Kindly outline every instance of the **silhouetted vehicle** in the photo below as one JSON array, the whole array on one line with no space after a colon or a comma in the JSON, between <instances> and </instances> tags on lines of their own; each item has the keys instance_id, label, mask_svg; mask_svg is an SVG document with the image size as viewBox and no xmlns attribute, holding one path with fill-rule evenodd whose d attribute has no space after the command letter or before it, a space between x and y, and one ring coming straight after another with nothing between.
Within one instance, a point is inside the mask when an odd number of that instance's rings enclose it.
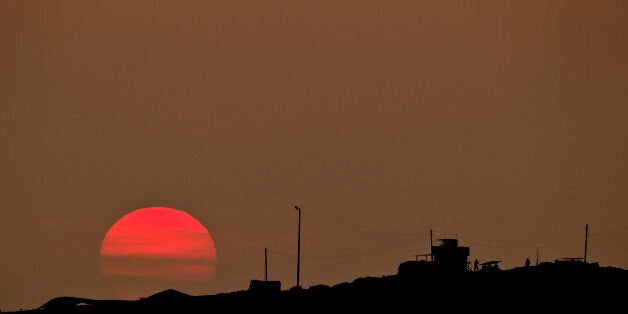
<instances>
[{"instance_id":1,"label":"silhouetted vehicle","mask_svg":"<svg viewBox=\"0 0 628 314\"><path fill-rule=\"evenodd\" d=\"M494 260L490 261L484 262L479 265L481 266L479 270L480 271L485 271L483 272L492 271L501 271L500 267L499 269L499 263L502 261L497 260Z\"/></svg>"}]
</instances>

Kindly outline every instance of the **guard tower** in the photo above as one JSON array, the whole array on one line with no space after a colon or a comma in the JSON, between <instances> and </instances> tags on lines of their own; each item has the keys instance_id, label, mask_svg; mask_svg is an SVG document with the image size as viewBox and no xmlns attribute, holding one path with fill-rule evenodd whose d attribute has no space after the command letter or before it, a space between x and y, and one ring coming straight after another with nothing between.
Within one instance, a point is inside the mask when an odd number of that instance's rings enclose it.
<instances>
[{"instance_id":1,"label":"guard tower","mask_svg":"<svg viewBox=\"0 0 628 314\"><path fill-rule=\"evenodd\" d=\"M439 268L449 271L463 272L468 270L468 258L470 251L469 247L458 246L458 240L453 238L444 238L442 239L437 239L442 243L438 246L432 246L432 253L434 257L434 263L438 265Z\"/></svg>"}]
</instances>

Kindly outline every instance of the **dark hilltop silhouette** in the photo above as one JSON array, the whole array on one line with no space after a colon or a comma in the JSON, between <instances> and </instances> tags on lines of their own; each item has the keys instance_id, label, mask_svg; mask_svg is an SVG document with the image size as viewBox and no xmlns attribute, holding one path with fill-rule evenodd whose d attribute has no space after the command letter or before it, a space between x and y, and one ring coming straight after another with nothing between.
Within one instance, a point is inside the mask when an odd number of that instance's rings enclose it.
<instances>
[{"instance_id":1,"label":"dark hilltop silhouette","mask_svg":"<svg viewBox=\"0 0 628 314\"><path fill-rule=\"evenodd\" d=\"M584 258L559 258L552 262L543 262L532 265L527 257L522 266L504 270L499 267L501 261L493 260L480 263L477 259L472 263L468 260L470 248L458 245L456 238L441 238L438 246L431 245L430 253L417 255L415 260L399 263L396 274L377 277L364 277L331 286L321 284L304 288L298 285L286 290L281 290L281 281L250 280L249 289L211 295L194 296L170 289L134 301L118 300L97 300L66 296L54 298L35 309L19 312L54 313L82 313L89 314L112 313L209 313L219 311L237 312L312 313L379 311L386 313L419 312L460 312L464 311L496 313L526 312L530 313L554 311L558 313L590 311L596 313L625 312L628 307L628 270L614 267L602 267L596 262L586 262L586 239Z\"/></svg>"},{"instance_id":2,"label":"dark hilltop silhouette","mask_svg":"<svg viewBox=\"0 0 628 314\"><path fill-rule=\"evenodd\" d=\"M315 313L373 311L386 313L431 312L445 313L463 311L497 313L527 312L532 313L553 311L557 313L592 311L596 313L625 312L628 305L628 270L614 267L602 267L583 258L566 258L530 265L529 259L525 259L524 266L503 270L499 266L500 261L468 262L469 247L458 246L458 239L440 239L440 245L434 246L429 254L423 254L424 260L417 259L400 263L396 274L377 277L364 277L331 286L319 284L305 288L297 286L282 291L280 281L251 280L249 289L212 295L193 296L170 289L133 301L111 300L95 300L68 296L55 298L36 309L19 312L54 313L199 313L228 312Z\"/></svg>"}]
</instances>

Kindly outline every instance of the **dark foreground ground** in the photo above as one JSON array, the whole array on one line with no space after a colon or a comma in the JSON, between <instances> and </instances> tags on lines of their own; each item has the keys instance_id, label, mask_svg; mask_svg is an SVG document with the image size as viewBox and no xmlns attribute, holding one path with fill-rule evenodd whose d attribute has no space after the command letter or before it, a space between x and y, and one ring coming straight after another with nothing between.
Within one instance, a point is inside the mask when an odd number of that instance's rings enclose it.
<instances>
[{"instance_id":1,"label":"dark foreground ground","mask_svg":"<svg viewBox=\"0 0 628 314\"><path fill-rule=\"evenodd\" d=\"M344 312L357 313L361 312L404 313L463 313L565 313L569 312L624 313L628 312L628 270L611 267L599 267L595 264L560 265L553 263L542 263L541 265L504 270L452 273L435 271L421 271L378 277L365 277L333 286L319 285L306 288L282 290L276 289L254 289L202 296L192 296L173 290L167 290L137 301L95 300L70 297L58 297L47 302L39 308L18 313L82 313L86 314L111 313L249 313L257 312L284 313L337 313Z\"/></svg>"}]
</instances>

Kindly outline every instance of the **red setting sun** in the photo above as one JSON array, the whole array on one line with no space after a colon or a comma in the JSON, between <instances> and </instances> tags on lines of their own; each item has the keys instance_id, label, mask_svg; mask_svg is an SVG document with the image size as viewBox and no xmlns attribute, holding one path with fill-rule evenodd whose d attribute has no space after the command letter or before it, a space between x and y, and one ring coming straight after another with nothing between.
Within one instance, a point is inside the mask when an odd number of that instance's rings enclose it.
<instances>
[{"instance_id":1,"label":"red setting sun","mask_svg":"<svg viewBox=\"0 0 628 314\"><path fill-rule=\"evenodd\" d=\"M211 280L215 272L217 258L215 245L209 232L198 220L183 211L165 207L152 207L135 210L124 216L109 229L104 238L100 250L100 272L111 281L115 293L120 297L131 299L145 296L148 294L171 288L186 290L186 287L201 287Z\"/></svg>"}]
</instances>

